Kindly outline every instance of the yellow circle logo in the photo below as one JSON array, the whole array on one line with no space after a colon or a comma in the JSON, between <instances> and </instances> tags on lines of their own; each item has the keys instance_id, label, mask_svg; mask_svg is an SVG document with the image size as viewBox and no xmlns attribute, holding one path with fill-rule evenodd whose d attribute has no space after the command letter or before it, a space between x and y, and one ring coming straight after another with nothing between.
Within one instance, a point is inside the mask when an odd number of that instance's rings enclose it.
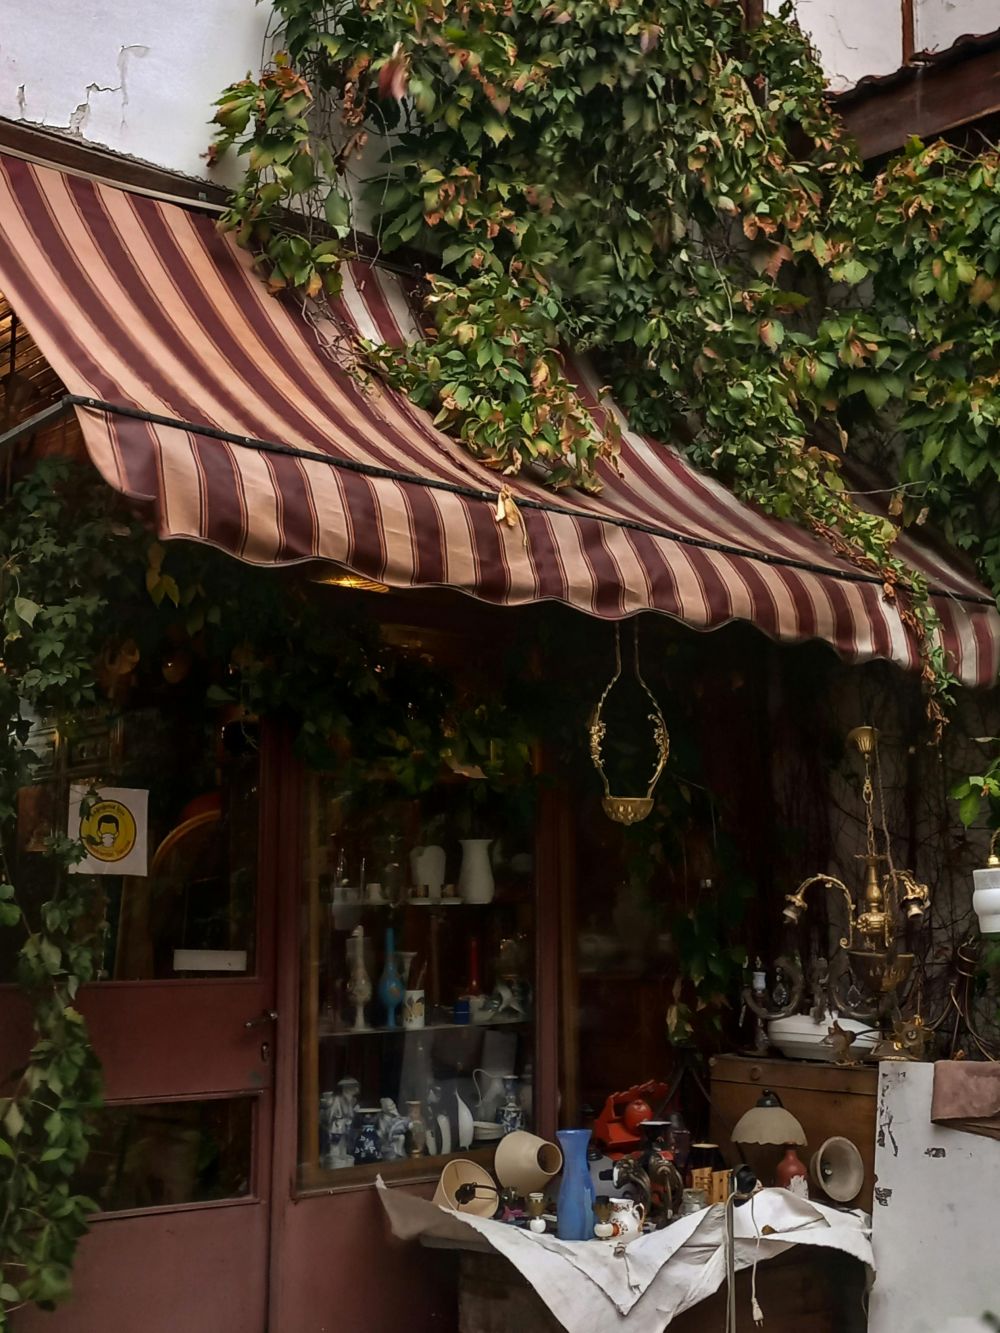
<instances>
[{"instance_id":1,"label":"yellow circle logo","mask_svg":"<svg viewBox=\"0 0 1000 1333\"><path fill-rule=\"evenodd\" d=\"M85 817L81 818L80 835L89 855L104 862L113 863L124 859L133 849L136 839L136 826L134 817L126 806L117 800L101 800L94 803Z\"/></svg>"}]
</instances>

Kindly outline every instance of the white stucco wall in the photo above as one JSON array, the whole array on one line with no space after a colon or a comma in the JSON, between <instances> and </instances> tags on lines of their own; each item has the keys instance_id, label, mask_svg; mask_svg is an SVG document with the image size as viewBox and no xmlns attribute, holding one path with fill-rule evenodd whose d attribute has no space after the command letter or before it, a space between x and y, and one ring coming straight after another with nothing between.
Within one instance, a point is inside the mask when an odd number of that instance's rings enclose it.
<instances>
[{"instance_id":1,"label":"white stucco wall","mask_svg":"<svg viewBox=\"0 0 1000 1333\"><path fill-rule=\"evenodd\" d=\"M902 62L901 0L796 0L796 12L803 30L808 34L819 53L831 87L838 92L850 87L865 75L881 75L897 69ZM767 0L768 11L778 12L780 0ZM927 0L928 4L941 4L944 0Z\"/></svg>"},{"instance_id":2,"label":"white stucco wall","mask_svg":"<svg viewBox=\"0 0 1000 1333\"><path fill-rule=\"evenodd\" d=\"M227 83L260 66L271 9L252 0L0 0L0 116L40 124L187 175L204 177L212 101ZM866 74L882 74L897 68L902 59L899 0L796 0L800 21L819 51L833 88L847 88ZM1000 24L1000 0L916 0L917 47L942 48L964 33L989 31ZM775 11L781 0L768 0Z\"/></svg>"},{"instance_id":3,"label":"white stucco wall","mask_svg":"<svg viewBox=\"0 0 1000 1333\"><path fill-rule=\"evenodd\" d=\"M914 10L915 24L915 49L933 51L946 49L962 36L990 32L1000 28L1000 0L915 0Z\"/></svg>"},{"instance_id":4,"label":"white stucco wall","mask_svg":"<svg viewBox=\"0 0 1000 1333\"><path fill-rule=\"evenodd\" d=\"M251 0L0 0L0 115L53 128L161 166L198 177L208 174L202 157L210 140L211 102L229 82L259 68L270 9Z\"/></svg>"},{"instance_id":5,"label":"white stucco wall","mask_svg":"<svg viewBox=\"0 0 1000 1333\"><path fill-rule=\"evenodd\" d=\"M983 1313L1000 1313L1000 1283L996 1263L996 1203L1000 1182L1000 1141L933 1125L930 1120L934 1067L931 1063L902 1064L881 1063L875 1168L877 1177L872 1236L877 1275L870 1300L869 1333L986 1333Z\"/></svg>"}]
</instances>

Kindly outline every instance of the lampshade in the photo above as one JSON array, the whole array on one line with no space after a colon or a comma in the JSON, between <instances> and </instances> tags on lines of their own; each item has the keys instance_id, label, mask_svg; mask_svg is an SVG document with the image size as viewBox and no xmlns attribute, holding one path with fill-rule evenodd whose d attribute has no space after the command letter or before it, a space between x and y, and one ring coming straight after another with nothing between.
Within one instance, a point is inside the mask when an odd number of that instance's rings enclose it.
<instances>
[{"instance_id":1,"label":"lampshade","mask_svg":"<svg viewBox=\"0 0 1000 1333\"><path fill-rule=\"evenodd\" d=\"M780 1146L788 1144L803 1145L807 1142L805 1134L799 1121L783 1107L777 1094L770 1090L765 1090L756 1104L741 1117L732 1131L731 1140L737 1144Z\"/></svg>"}]
</instances>

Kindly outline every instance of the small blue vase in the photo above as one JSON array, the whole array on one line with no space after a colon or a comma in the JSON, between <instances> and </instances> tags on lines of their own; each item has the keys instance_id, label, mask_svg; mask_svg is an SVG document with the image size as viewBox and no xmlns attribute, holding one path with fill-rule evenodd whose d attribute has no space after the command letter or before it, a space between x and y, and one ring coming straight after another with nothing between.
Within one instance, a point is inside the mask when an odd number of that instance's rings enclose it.
<instances>
[{"instance_id":1,"label":"small blue vase","mask_svg":"<svg viewBox=\"0 0 1000 1333\"><path fill-rule=\"evenodd\" d=\"M404 998L405 990L396 962L394 929L390 927L386 928L385 950L385 964L378 986L378 996L386 1011L386 1023L389 1028L395 1028L397 1024L396 1018L398 1008Z\"/></svg>"},{"instance_id":2,"label":"small blue vase","mask_svg":"<svg viewBox=\"0 0 1000 1333\"><path fill-rule=\"evenodd\" d=\"M593 1239L595 1192L588 1165L587 1150L592 1131L585 1129L558 1130L557 1137L563 1153L563 1169L557 1204L557 1235L561 1240L574 1241Z\"/></svg>"}]
</instances>

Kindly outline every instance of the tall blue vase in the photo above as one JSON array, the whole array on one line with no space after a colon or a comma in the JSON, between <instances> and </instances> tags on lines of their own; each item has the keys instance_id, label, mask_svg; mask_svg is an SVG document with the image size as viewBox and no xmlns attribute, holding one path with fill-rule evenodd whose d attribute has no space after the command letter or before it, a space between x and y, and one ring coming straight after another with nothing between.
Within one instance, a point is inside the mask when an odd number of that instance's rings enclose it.
<instances>
[{"instance_id":1,"label":"tall blue vase","mask_svg":"<svg viewBox=\"0 0 1000 1333\"><path fill-rule=\"evenodd\" d=\"M592 1131L585 1129L558 1130L557 1137L563 1153L563 1169L557 1204L557 1236L570 1242L593 1239L595 1192L587 1161L587 1150Z\"/></svg>"},{"instance_id":2,"label":"tall blue vase","mask_svg":"<svg viewBox=\"0 0 1000 1333\"><path fill-rule=\"evenodd\" d=\"M396 962L394 929L389 926L386 930L385 943L386 955L384 969L378 985L378 995L386 1011L386 1026L394 1029L397 1025L396 1017L398 1008L404 997L404 987Z\"/></svg>"}]
</instances>

